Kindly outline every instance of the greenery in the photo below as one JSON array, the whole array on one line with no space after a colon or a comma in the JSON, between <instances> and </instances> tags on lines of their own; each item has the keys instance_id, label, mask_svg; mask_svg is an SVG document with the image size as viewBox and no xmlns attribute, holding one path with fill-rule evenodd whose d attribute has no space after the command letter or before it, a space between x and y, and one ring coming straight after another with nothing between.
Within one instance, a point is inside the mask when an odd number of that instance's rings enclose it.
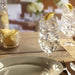
<instances>
[{"instance_id":1,"label":"greenery","mask_svg":"<svg viewBox=\"0 0 75 75\"><path fill-rule=\"evenodd\" d=\"M60 7L63 7L63 4L61 4Z\"/></svg>"},{"instance_id":2,"label":"greenery","mask_svg":"<svg viewBox=\"0 0 75 75\"><path fill-rule=\"evenodd\" d=\"M44 12L44 10L43 10L40 12L38 11L34 14L38 15Z\"/></svg>"},{"instance_id":3,"label":"greenery","mask_svg":"<svg viewBox=\"0 0 75 75\"><path fill-rule=\"evenodd\" d=\"M62 0L55 0L55 4L57 4Z\"/></svg>"},{"instance_id":4,"label":"greenery","mask_svg":"<svg viewBox=\"0 0 75 75\"><path fill-rule=\"evenodd\" d=\"M37 0L37 2L43 2L41 0Z\"/></svg>"}]
</instances>

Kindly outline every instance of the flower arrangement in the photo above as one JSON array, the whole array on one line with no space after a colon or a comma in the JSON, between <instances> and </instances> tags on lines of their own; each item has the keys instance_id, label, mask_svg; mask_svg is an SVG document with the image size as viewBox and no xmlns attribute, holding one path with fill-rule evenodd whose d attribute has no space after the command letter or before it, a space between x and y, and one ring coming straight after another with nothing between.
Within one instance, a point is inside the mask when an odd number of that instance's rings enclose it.
<instances>
[{"instance_id":1,"label":"flower arrangement","mask_svg":"<svg viewBox=\"0 0 75 75\"><path fill-rule=\"evenodd\" d=\"M56 3L57 7L62 8L64 4L65 5L67 3L69 3L69 0L55 0L55 5Z\"/></svg>"},{"instance_id":2,"label":"flower arrangement","mask_svg":"<svg viewBox=\"0 0 75 75\"><path fill-rule=\"evenodd\" d=\"M37 0L37 1L29 3L27 7L27 10L28 12L38 14L43 13L44 6L42 2L39 0Z\"/></svg>"}]
</instances>

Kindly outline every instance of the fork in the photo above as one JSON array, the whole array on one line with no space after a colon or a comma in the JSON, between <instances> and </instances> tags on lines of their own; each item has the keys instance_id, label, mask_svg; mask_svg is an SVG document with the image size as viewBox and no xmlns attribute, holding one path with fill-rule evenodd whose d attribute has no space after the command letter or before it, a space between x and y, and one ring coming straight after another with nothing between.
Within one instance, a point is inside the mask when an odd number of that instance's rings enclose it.
<instances>
[{"instance_id":1,"label":"fork","mask_svg":"<svg viewBox=\"0 0 75 75\"><path fill-rule=\"evenodd\" d=\"M72 75L71 74L68 70L66 66L64 61L61 62L64 68L63 71L64 72L68 75Z\"/></svg>"},{"instance_id":2,"label":"fork","mask_svg":"<svg viewBox=\"0 0 75 75\"><path fill-rule=\"evenodd\" d=\"M75 64L71 62L70 63L70 67L74 72L75 70Z\"/></svg>"}]
</instances>

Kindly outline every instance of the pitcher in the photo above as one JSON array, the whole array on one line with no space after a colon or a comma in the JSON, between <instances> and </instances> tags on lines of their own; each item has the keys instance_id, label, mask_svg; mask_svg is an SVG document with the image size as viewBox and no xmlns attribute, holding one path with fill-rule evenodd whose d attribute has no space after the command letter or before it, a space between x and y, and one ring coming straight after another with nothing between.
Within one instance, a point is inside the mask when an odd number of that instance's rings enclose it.
<instances>
[{"instance_id":1,"label":"pitcher","mask_svg":"<svg viewBox=\"0 0 75 75\"><path fill-rule=\"evenodd\" d=\"M0 0L0 29L8 29L9 27L9 25L8 15L7 8L7 0Z\"/></svg>"}]
</instances>

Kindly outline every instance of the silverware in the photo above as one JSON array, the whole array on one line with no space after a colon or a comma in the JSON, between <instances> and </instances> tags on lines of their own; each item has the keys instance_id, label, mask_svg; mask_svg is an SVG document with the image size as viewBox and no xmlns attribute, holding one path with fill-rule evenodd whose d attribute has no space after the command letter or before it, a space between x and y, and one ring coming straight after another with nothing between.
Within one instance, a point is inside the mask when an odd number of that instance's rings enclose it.
<instances>
[{"instance_id":1,"label":"silverware","mask_svg":"<svg viewBox=\"0 0 75 75\"><path fill-rule=\"evenodd\" d=\"M71 62L70 63L70 67L74 72L75 70L75 64Z\"/></svg>"},{"instance_id":2,"label":"silverware","mask_svg":"<svg viewBox=\"0 0 75 75\"><path fill-rule=\"evenodd\" d=\"M61 62L64 68L63 71L65 73L68 75L72 75L71 74L68 70L66 66L64 61L62 62Z\"/></svg>"}]
</instances>

